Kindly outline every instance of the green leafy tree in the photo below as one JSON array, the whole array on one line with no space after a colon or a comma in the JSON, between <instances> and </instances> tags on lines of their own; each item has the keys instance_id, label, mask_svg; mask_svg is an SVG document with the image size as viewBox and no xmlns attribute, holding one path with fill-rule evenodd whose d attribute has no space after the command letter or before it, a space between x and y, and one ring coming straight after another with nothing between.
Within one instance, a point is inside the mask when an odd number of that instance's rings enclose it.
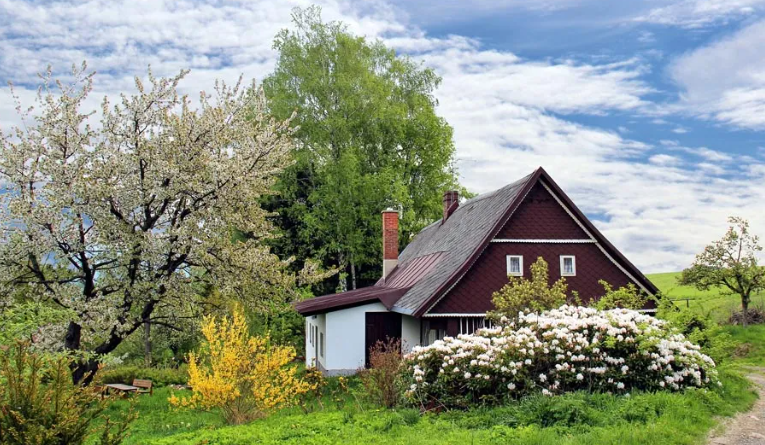
<instances>
[{"instance_id":1,"label":"green leafy tree","mask_svg":"<svg viewBox=\"0 0 765 445\"><path fill-rule=\"evenodd\" d=\"M492 301L496 310L489 314L491 318L498 319L504 316L510 319L515 319L519 312L528 310L539 312L558 307L566 303L568 299L567 293L568 287L566 280L562 277L550 286L549 281L549 270L548 263L540 256L535 263L530 266L531 279L520 277L510 276L508 284L492 295Z\"/></svg>"},{"instance_id":2,"label":"green leafy tree","mask_svg":"<svg viewBox=\"0 0 765 445\"><path fill-rule=\"evenodd\" d=\"M339 267L350 280L350 287L357 287L359 281L379 278L381 248L380 237L381 229L380 212L390 206L401 206L401 243L442 214L442 191L458 186L453 165L454 147L451 127L435 113L436 100L433 93L441 80L433 71L395 53L380 42L373 42L350 34L341 22L322 23L319 7L293 10L294 28L282 30L275 38L274 48L280 53L274 73L263 80L270 111L279 120L295 113L296 163L284 171L277 185L279 196L269 198L267 207L277 213L284 236L274 244L281 253L298 257L297 265L306 257L321 258L326 266Z\"/></svg>"},{"instance_id":3,"label":"green leafy tree","mask_svg":"<svg viewBox=\"0 0 765 445\"><path fill-rule=\"evenodd\" d=\"M601 280L598 282L603 286L605 293L601 298L592 301L594 307L600 310L606 310L618 308L632 309L635 310L642 309L645 305L647 298L633 283L629 283L625 286L615 289L607 281Z\"/></svg>"},{"instance_id":4,"label":"green leafy tree","mask_svg":"<svg viewBox=\"0 0 765 445\"><path fill-rule=\"evenodd\" d=\"M737 217L729 217L730 226L723 238L710 244L698 255L690 268L684 270L679 280L680 284L694 286L700 290L708 290L714 287L719 287L729 295L736 295L740 297L743 314L743 325L747 326L747 313L752 294L762 290L765 286L765 268L758 266L757 253L762 251L759 241L759 237L750 233L748 220Z\"/></svg>"}]
</instances>

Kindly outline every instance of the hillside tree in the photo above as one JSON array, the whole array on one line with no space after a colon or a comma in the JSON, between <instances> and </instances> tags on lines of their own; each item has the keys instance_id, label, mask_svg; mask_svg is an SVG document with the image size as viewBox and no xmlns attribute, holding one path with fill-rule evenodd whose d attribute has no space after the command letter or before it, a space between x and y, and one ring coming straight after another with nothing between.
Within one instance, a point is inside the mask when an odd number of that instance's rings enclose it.
<instances>
[{"instance_id":1,"label":"hillside tree","mask_svg":"<svg viewBox=\"0 0 765 445\"><path fill-rule=\"evenodd\" d=\"M434 111L437 104L434 92L441 80L434 71L397 54L382 43L351 35L342 23L322 23L319 7L293 10L293 28L283 30L275 37L274 48L279 52L275 71L263 81L270 111L281 120L296 112L296 163L284 171L277 186L280 195L270 198L267 207L279 214L278 224L285 235L274 244L279 251L299 258L312 257L321 258L327 267L339 267L350 280L349 287L342 278L340 287L357 288L361 279L376 280L379 276L381 260L381 211L393 205L401 210L401 240L404 245L410 236L442 215L442 191L458 187L453 167L454 151L452 128Z\"/></svg>"},{"instance_id":2,"label":"hillside tree","mask_svg":"<svg viewBox=\"0 0 765 445\"><path fill-rule=\"evenodd\" d=\"M188 97L177 94L177 86L187 71L171 78L155 78L149 71L147 83L136 77L137 94L125 95L113 106L104 98L99 125L91 125L92 114L80 110L92 88L93 77L84 66L73 69L73 83L53 82L50 70L44 75L36 113L21 112L25 125L0 136L0 175L7 191L1 195L3 239L0 245L0 285L5 293L26 285L30 299L47 302L75 314L65 327L63 348L81 354L72 364L72 380L87 383L102 356L111 352L141 326L171 326L179 320L197 317L204 302L198 288L214 286L217 292L255 309L289 297L298 277L285 271L288 261L281 261L264 242L274 231L260 202L270 191L277 177L291 162L290 116L276 121L267 115L262 89L240 82L233 86L216 82L214 94L200 94L198 107L193 107ZM245 239L234 240L233 229L249 234Z\"/></svg>"},{"instance_id":3,"label":"hillside tree","mask_svg":"<svg viewBox=\"0 0 765 445\"><path fill-rule=\"evenodd\" d=\"M763 250L758 236L751 234L748 221L739 217L729 217L730 225L725 235L719 240L713 242L697 255L691 267L683 271L679 279L680 284L693 286L700 290L708 290L714 287L721 287L725 294L739 296L743 314L743 326L747 325L747 313L752 294L762 290L765 286L765 268L758 265L757 254Z\"/></svg>"}]
</instances>

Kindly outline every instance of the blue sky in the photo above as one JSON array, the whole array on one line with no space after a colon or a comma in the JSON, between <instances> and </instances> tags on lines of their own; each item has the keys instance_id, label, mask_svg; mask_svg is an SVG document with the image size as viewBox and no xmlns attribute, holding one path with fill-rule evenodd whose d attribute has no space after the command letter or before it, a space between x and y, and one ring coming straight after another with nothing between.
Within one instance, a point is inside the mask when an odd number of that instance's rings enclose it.
<instances>
[{"instance_id":1,"label":"blue sky","mask_svg":"<svg viewBox=\"0 0 765 445\"><path fill-rule=\"evenodd\" d=\"M755 231L765 235L765 32L765 0L648 0L614 1L574 0L416 1L394 0L319 0L325 19L345 21L352 32L378 39L433 68L444 78L437 92L440 113L454 126L458 168L464 185L477 192L492 190L543 165L611 240L646 272L672 271L686 267L707 242L724 234L727 215L748 217ZM38 74L49 64L65 79L68 67L85 59L98 74L89 104L96 110L102 97L133 91L133 76L143 76L149 63L156 75L172 75L184 67L193 70L181 87L192 96L211 88L215 78L233 82L239 77L260 79L271 71L276 56L270 46L275 32L290 25L290 9L312 3L300 0L269 2L225 0L214 1L38 1L0 0L0 78L16 83L16 93L25 105L32 102ZM7 130L18 122L8 88L0 88L0 129Z\"/></svg>"}]
</instances>

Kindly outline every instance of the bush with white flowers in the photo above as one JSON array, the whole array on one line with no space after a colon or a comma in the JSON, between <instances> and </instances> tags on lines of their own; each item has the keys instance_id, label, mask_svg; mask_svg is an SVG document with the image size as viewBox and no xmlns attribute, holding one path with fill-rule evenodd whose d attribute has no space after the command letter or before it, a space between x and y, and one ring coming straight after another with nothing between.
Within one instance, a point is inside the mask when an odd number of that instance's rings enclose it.
<instances>
[{"instance_id":1,"label":"bush with white flowers","mask_svg":"<svg viewBox=\"0 0 765 445\"><path fill-rule=\"evenodd\" d=\"M511 322L503 318L501 327L479 330L476 334L445 338L425 347L416 347L405 357L406 373L409 387L405 394L410 401L427 406L465 407L482 403L495 403L533 393L550 395L579 390L606 392L626 394L634 390L681 390L688 387L703 387L719 383L713 360L701 352L699 348L671 329L666 322L636 311L621 309L602 311L586 307L563 306L540 314L520 313L518 319Z\"/></svg>"}]
</instances>

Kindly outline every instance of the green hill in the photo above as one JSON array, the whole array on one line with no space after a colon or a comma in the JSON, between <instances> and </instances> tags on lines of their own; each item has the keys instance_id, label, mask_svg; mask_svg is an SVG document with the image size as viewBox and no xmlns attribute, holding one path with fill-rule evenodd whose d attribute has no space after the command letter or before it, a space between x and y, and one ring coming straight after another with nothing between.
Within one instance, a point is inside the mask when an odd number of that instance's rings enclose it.
<instances>
[{"instance_id":1,"label":"green hill","mask_svg":"<svg viewBox=\"0 0 765 445\"><path fill-rule=\"evenodd\" d=\"M689 286L681 286L676 282L681 272L672 272L646 275L663 293L682 307L687 307L692 310L698 311L703 314L710 314L718 321L725 321L734 310L740 310L740 300L738 296L722 294L722 289L712 289L708 291L701 291ZM765 307L765 293L760 293L752 298L751 306Z\"/></svg>"}]
</instances>

